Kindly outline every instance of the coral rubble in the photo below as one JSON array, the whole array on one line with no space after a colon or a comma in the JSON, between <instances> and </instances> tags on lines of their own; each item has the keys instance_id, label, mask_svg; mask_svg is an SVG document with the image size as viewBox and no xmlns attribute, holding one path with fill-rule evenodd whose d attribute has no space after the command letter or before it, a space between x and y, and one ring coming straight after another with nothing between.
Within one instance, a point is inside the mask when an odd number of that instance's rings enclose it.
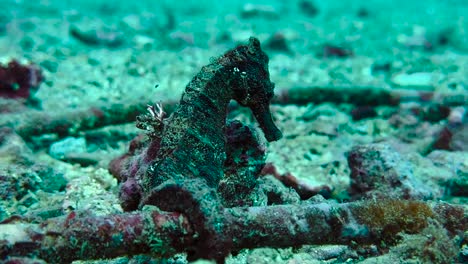
<instances>
[{"instance_id":1,"label":"coral rubble","mask_svg":"<svg viewBox=\"0 0 468 264\"><path fill-rule=\"evenodd\" d=\"M338 255L361 250L376 255L386 252L409 256L419 249L431 253L426 259L441 263L444 256L454 258L457 246L466 243L466 232L468 225L466 207L439 202L423 201L435 197L429 187L414 177L412 167L388 143L376 143L354 146L348 154L351 182L349 191L352 202L338 202L324 200L333 196L333 186L309 186L291 173L279 173L273 164L266 164L266 146L254 127L235 120L227 120L227 105L233 100L250 109L268 142L279 140L283 135L273 121L270 109L274 86L269 77L268 58L256 38L251 37L248 44L239 46L212 60L188 83L179 103L168 118L161 105L147 106L147 114L137 117L137 127L144 130L147 134L136 137L130 144L128 152L110 162L109 170L120 182L119 196L125 213L97 216L74 210L65 216L45 220L41 223L18 223L22 220L12 216L3 222L0 231L0 257L25 256L40 258L52 263L62 263L80 259L107 258L142 254L157 258L166 258L178 253L186 253L187 260L210 259L223 264L228 256L241 250L262 247L298 247L309 244L321 245L330 244L349 245L348 249L340 248ZM362 94L374 90L367 87L350 91L344 96L337 91L320 95L323 88L313 89L293 89L280 100L307 100L316 95L323 98L337 95L331 101L346 102L355 101L356 105L397 104L403 96L385 89L362 98ZM105 124L105 110L91 109L86 118L97 118ZM402 240L419 242L412 247L396 244ZM432 237L445 241L443 246L433 241ZM379 99L371 104L367 102L371 97ZM329 132L329 137L336 137L335 132ZM364 119L367 114L355 113Z\"/></svg>"},{"instance_id":2,"label":"coral rubble","mask_svg":"<svg viewBox=\"0 0 468 264\"><path fill-rule=\"evenodd\" d=\"M20 64L17 60L12 60L6 65L0 65L0 97L9 98L19 98L28 99L32 94L39 86L44 79L40 69L36 66L32 64L24 65Z\"/></svg>"}]
</instances>

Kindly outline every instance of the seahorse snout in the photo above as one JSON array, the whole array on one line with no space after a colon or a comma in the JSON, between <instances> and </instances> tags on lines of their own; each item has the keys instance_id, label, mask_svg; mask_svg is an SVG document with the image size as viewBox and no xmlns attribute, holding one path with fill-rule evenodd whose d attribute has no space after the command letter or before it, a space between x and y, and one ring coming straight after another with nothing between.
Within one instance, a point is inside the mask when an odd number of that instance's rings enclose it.
<instances>
[{"instance_id":1,"label":"seahorse snout","mask_svg":"<svg viewBox=\"0 0 468 264\"><path fill-rule=\"evenodd\" d=\"M276 125L275 125L271 115L271 113L268 106L262 106L258 105L260 106L254 107L252 109L253 113L268 142L276 141L282 138L282 133Z\"/></svg>"}]
</instances>

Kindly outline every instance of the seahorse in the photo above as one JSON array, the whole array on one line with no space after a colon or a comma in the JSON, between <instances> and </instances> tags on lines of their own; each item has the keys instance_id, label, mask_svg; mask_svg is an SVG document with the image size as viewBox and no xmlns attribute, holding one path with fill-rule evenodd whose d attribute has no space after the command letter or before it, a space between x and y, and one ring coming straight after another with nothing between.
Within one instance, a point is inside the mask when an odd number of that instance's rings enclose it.
<instances>
[{"instance_id":1,"label":"seahorse","mask_svg":"<svg viewBox=\"0 0 468 264\"><path fill-rule=\"evenodd\" d=\"M160 148L157 157L148 169L144 186L144 192L148 192L168 179L175 180L189 178L204 178L210 187L216 187L223 176L223 165L226 158L226 138L224 134L226 124L227 108L230 101L235 100L241 105L250 108L265 136L268 141L273 141L281 138L281 133L272 120L269 105L274 93L274 85L270 80L268 68L268 57L261 49L259 40L255 38L250 38L248 45L241 45L229 51L203 68L187 85L177 108L167 120L161 136Z\"/></svg>"},{"instance_id":2,"label":"seahorse","mask_svg":"<svg viewBox=\"0 0 468 264\"><path fill-rule=\"evenodd\" d=\"M187 216L197 235L191 243L192 247L188 253L188 260L194 260L200 258L214 259L221 264L230 251L228 244L230 235L225 233L221 213L223 206L218 197L217 186L223 178L226 155L226 127L227 107L231 100L237 101L240 105L250 108L267 140L274 141L281 138L282 134L273 121L269 107L271 99L274 95L274 85L270 79L268 67L269 58L262 50L258 39L251 37L247 45L240 45L214 60L202 69L187 85L177 108L164 122L164 127L157 140L158 151L155 158L149 166L142 180L143 193L140 207L147 205L155 205L161 210L182 212Z\"/></svg>"}]
</instances>

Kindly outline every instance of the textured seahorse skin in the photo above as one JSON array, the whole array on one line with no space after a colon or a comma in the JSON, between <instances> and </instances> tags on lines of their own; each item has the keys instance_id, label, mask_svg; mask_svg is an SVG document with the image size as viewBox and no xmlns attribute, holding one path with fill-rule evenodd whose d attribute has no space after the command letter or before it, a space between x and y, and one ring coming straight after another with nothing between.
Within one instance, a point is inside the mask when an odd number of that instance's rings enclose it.
<instances>
[{"instance_id":1,"label":"textured seahorse skin","mask_svg":"<svg viewBox=\"0 0 468 264\"><path fill-rule=\"evenodd\" d=\"M168 118L161 137L160 149L157 157L148 170L143 186L144 192L148 193L168 179L177 181L187 178L204 178L210 187L216 187L223 176L223 169L226 156L226 139L224 133L226 121L226 109L230 100L234 99L242 105L250 108L257 119L264 133L267 140L272 141L281 138L281 133L272 120L269 108L270 101L273 96L274 84L270 81L268 69L268 57L261 49L259 41L252 37L247 45L241 45L230 51L203 68L188 84L183 94L179 105L173 114Z\"/></svg>"}]
</instances>

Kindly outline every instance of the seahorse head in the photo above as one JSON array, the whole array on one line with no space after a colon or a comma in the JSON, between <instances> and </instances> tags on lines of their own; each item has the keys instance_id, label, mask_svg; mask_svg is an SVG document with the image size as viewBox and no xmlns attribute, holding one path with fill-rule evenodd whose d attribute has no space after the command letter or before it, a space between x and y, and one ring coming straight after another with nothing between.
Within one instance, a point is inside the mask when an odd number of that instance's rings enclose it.
<instances>
[{"instance_id":1,"label":"seahorse head","mask_svg":"<svg viewBox=\"0 0 468 264\"><path fill-rule=\"evenodd\" d=\"M272 141L279 140L282 136L281 131L277 128L272 119L269 107L271 99L274 95L274 83L271 82L269 74L268 65L269 59L265 52L261 49L260 43L258 39L251 37L247 45L241 45L228 52L218 59L218 63L222 65L225 69L227 68L229 84L233 92L233 99L242 105L250 108L264 133L267 140Z\"/></svg>"}]
</instances>

